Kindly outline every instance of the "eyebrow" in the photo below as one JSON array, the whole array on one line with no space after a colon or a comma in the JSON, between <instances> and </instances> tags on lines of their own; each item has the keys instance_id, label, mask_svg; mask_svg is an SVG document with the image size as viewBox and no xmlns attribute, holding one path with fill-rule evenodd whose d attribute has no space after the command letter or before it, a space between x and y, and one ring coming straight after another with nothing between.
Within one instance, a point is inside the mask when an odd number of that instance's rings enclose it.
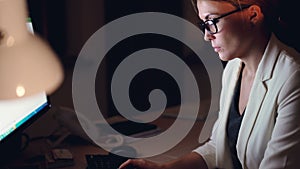
<instances>
[{"instance_id":1,"label":"eyebrow","mask_svg":"<svg viewBox=\"0 0 300 169\"><path fill-rule=\"evenodd\" d=\"M210 16L215 15L221 15L217 13L210 13L211 14L207 14L205 17L205 20L208 20Z\"/></svg>"}]
</instances>

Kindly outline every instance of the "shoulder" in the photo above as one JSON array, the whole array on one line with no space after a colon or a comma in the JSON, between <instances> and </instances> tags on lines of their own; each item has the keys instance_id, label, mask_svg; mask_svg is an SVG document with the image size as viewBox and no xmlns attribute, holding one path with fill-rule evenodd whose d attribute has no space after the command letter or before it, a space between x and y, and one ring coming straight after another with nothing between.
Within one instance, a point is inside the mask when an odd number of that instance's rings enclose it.
<instances>
[{"instance_id":1,"label":"shoulder","mask_svg":"<svg viewBox=\"0 0 300 169\"><path fill-rule=\"evenodd\" d=\"M298 76L293 76L299 73L296 73L300 71L300 55L297 51L282 43L279 43L280 50L277 61L275 66L274 71L276 74L281 75L285 78L289 78L293 77L294 78Z\"/></svg>"},{"instance_id":2,"label":"shoulder","mask_svg":"<svg viewBox=\"0 0 300 169\"><path fill-rule=\"evenodd\" d=\"M284 44L279 41L278 44L279 52L278 56L273 72L273 82L278 86L276 87L280 87L279 98L277 99L282 100L290 100L287 98L291 98L291 97L299 99L300 93L300 54L294 49Z\"/></svg>"},{"instance_id":3,"label":"shoulder","mask_svg":"<svg viewBox=\"0 0 300 169\"><path fill-rule=\"evenodd\" d=\"M238 71L242 63L242 61L238 58L228 61L224 70L224 74L232 74L234 72Z\"/></svg>"},{"instance_id":4,"label":"shoulder","mask_svg":"<svg viewBox=\"0 0 300 169\"><path fill-rule=\"evenodd\" d=\"M263 81L266 81L272 79L274 80L278 78L284 79L288 78L289 75L298 70L299 70L300 66L300 56L298 52L292 48L287 46L277 39L275 35L272 35L261 60L258 67L257 72L257 79L259 79Z\"/></svg>"},{"instance_id":5,"label":"shoulder","mask_svg":"<svg viewBox=\"0 0 300 169\"><path fill-rule=\"evenodd\" d=\"M274 42L279 51L279 54L277 62L277 66L285 70L299 70L300 66L300 53L299 53L293 48L289 46L288 46L277 39L275 39Z\"/></svg>"},{"instance_id":6,"label":"shoulder","mask_svg":"<svg viewBox=\"0 0 300 169\"><path fill-rule=\"evenodd\" d=\"M242 65L242 61L239 59L238 58L228 61L228 63L227 63L225 68L223 72L223 81L230 80L233 75L235 77L238 73Z\"/></svg>"}]
</instances>

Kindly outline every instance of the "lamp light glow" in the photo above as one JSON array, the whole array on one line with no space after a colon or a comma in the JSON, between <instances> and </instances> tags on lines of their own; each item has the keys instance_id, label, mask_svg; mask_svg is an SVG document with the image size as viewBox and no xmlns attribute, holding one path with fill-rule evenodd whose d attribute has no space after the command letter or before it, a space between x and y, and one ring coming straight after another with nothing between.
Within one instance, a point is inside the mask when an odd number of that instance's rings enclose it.
<instances>
[{"instance_id":1,"label":"lamp light glow","mask_svg":"<svg viewBox=\"0 0 300 169\"><path fill-rule=\"evenodd\" d=\"M26 0L0 0L0 100L5 99L11 99L28 96L42 92L49 94L53 92L59 87L63 80L63 71L61 63L49 45L37 35L34 35L27 30L26 22L28 17Z\"/></svg>"},{"instance_id":2,"label":"lamp light glow","mask_svg":"<svg viewBox=\"0 0 300 169\"><path fill-rule=\"evenodd\" d=\"M24 87L20 85L21 86L17 86L16 91L16 95L19 97L23 97L25 95L26 91Z\"/></svg>"}]
</instances>

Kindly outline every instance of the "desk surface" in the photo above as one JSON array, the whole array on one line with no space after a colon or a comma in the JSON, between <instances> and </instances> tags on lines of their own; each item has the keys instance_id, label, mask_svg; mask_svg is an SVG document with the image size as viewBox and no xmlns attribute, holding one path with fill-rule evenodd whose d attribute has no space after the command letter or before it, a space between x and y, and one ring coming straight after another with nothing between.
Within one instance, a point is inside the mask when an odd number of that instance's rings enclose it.
<instances>
[{"instance_id":1,"label":"desk surface","mask_svg":"<svg viewBox=\"0 0 300 169\"><path fill-rule=\"evenodd\" d=\"M199 135L204 122L199 120L195 122L195 123L192 129L182 141L173 148L166 152L162 154L147 158L148 159L155 162L163 162L171 160L188 153L195 148L200 145L198 141ZM65 167L62 169L85 169L87 165L86 163L85 156L87 154L103 154L108 153L99 147L93 144L86 142L74 143L70 144L66 141L68 143L63 143L60 147L69 149L73 155L75 165L70 167ZM21 164L25 161L37 155L47 152L51 149L44 139L38 141L34 141L30 143L28 148L13 162L14 164L18 163ZM161 117L154 122L159 128L163 129L167 129L171 125L175 119L168 117ZM181 120L185 123L189 123L193 121L186 119Z\"/></svg>"}]
</instances>

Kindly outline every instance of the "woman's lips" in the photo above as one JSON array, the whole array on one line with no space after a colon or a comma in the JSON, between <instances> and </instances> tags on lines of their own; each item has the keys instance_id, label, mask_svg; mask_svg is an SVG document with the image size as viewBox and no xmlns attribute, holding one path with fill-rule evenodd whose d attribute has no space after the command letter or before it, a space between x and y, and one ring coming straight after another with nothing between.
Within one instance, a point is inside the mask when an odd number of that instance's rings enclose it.
<instances>
[{"instance_id":1,"label":"woman's lips","mask_svg":"<svg viewBox=\"0 0 300 169\"><path fill-rule=\"evenodd\" d=\"M215 52L220 52L221 48L219 47L213 47Z\"/></svg>"}]
</instances>

